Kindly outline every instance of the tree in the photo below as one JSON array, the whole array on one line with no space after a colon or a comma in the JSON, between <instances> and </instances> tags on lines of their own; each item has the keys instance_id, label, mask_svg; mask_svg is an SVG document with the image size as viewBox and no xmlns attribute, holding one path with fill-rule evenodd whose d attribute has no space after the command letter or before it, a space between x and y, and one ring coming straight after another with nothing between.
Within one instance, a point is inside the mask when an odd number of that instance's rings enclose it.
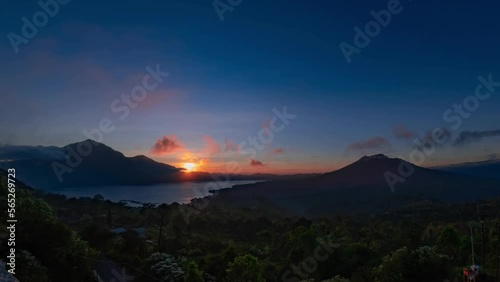
<instances>
[{"instance_id":1,"label":"tree","mask_svg":"<svg viewBox=\"0 0 500 282\"><path fill-rule=\"evenodd\" d=\"M22 281L31 281L46 282L51 281L49 277L48 270L47 268L41 265L39 260L29 252L24 250L18 254L16 263L17 263L19 269L24 269L21 272L17 271L16 277Z\"/></svg>"},{"instance_id":2,"label":"tree","mask_svg":"<svg viewBox=\"0 0 500 282\"><path fill-rule=\"evenodd\" d=\"M330 279L324 280L321 282L349 282L351 281L341 276L338 275L336 276L335 277Z\"/></svg>"},{"instance_id":3,"label":"tree","mask_svg":"<svg viewBox=\"0 0 500 282\"><path fill-rule=\"evenodd\" d=\"M146 264L147 268L152 276L157 278L163 281L176 282L184 282L186 272L185 268L187 261L184 259L178 259L170 254L160 253L154 253L147 259Z\"/></svg>"},{"instance_id":4,"label":"tree","mask_svg":"<svg viewBox=\"0 0 500 282\"><path fill-rule=\"evenodd\" d=\"M88 242L90 246L99 250L103 250L107 248L110 244L112 240L113 236L112 232L105 228L99 224L94 223L84 227L80 233L82 239Z\"/></svg>"},{"instance_id":5,"label":"tree","mask_svg":"<svg viewBox=\"0 0 500 282\"><path fill-rule=\"evenodd\" d=\"M451 256L455 256L458 252L458 251L460 244L460 239L457 233L457 232L452 226L448 225L443 229L438 238L436 244L437 250L443 253L443 254L447 254Z\"/></svg>"},{"instance_id":6,"label":"tree","mask_svg":"<svg viewBox=\"0 0 500 282\"><path fill-rule=\"evenodd\" d=\"M70 228L58 220L53 209L42 199L38 199L33 196L30 191L24 190L19 190L16 192L17 200L17 217L24 219L18 222L17 227L16 247L20 250L26 250L44 266L48 269L48 273L52 281L90 281L94 280L91 270L91 264L86 258L92 258L97 253ZM33 267L27 264L27 270L23 269L21 264L18 272L28 272Z\"/></svg>"},{"instance_id":7,"label":"tree","mask_svg":"<svg viewBox=\"0 0 500 282\"><path fill-rule=\"evenodd\" d=\"M197 264L193 262L189 262L187 265L186 276L184 282L204 282L204 280L202 274L199 270Z\"/></svg>"},{"instance_id":8,"label":"tree","mask_svg":"<svg viewBox=\"0 0 500 282\"><path fill-rule=\"evenodd\" d=\"M112 227L113 223L111 210L109 208L108 211L106 219L106 223L110 229Z\"/></svg>"},{"instance_id":9,"label":"tree","mask_svg":"<svg viewBox=\"0 0 500 282\"><path fill-rule=\"evenodd\" d=\"M382 259L382 263L374 271L376 282L407 282L434 281L442 281L450 277L451 271L449 261L447 257L436 252L434 248L425 246L415 250L410 250L406 247L397 250Z\"/></svg>"},{"instance_id":10,"label":"tree","mask_svg":"<svg viewBox=\"0 0 500 282\"><path fill-rule=\"evenodd\" d=\"M142 256L146 253L146 249L147 247L145 242L135 231L131 230L126 231L122 233L123 242L121 251L130 254Z\"/></svg>"},{"instance_id":11,"label":"tree","mask_svg":"<svg viewBox=\"0 0 500 282\"><path fill-rule=\"evenodd\" d=\"M259 262L257 258L251 255L247 254L248 255L240 256L236 257L233 262L230 262L226 270L227 276L227 282L245 282L249 281L256 282L265 282L263 274L264 267Z\"/></svg>"},{"instance_id":12,"label":"tree","mask_svg":"<svg viewBox=\"0 0 500 282\"><path fill-rule=\"evenodd\" d=\"M326 280L322 280L321 282L349 282L351 281L339 275L338 275L334 277ZM310 279L299 281L302 282L315 282L315 280L311 278Z\"/></svg>"}]
</instances>

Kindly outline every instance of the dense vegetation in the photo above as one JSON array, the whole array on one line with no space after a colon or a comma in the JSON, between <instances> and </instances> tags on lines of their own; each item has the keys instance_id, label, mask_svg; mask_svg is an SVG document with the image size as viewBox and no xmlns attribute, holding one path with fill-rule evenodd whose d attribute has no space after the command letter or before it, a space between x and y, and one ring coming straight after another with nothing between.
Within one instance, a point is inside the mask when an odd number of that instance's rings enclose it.
<instances>
[{"instance_id":1,"label":"dense vegetation","mask_svg":"<svg viewBox=\"0 0 500 282\"><path fill-rule=\"evenodd\" d=\"M417 202L404 208L371 215L355 214L309 219L267 213L263 210L226 210L220 207L211 206L196 213L186 213L186 207L177 204L156 206L130 207L123 203L112 203L97 195L93 198L68 199L59 195L48 195L35 190L17 189L17 278L21 281L96 281L96 274L103 281L109 281L118 274L128 278L114 281L168 281L191 282L218 281L236 282L259 281L440 281L461 279L462 268L472 264L471 251L470 225L475 233L476 262L491 277L496 277L498 238L497 204L495 200L476 203L455 205L432 202ZM484 228L484 254L486 265L482 261L482 236L477 214L478 208L485 215ZM2 200L5 204L5 179L2 179ZM7 256L6 246L2 243L1 256ZM111 232L116 227L123 227L123 232ZM6 222L6 214L2 213L1 223ZM144 228L145 233L138 232L136 228Z\"/></svg>"}]
</instances>

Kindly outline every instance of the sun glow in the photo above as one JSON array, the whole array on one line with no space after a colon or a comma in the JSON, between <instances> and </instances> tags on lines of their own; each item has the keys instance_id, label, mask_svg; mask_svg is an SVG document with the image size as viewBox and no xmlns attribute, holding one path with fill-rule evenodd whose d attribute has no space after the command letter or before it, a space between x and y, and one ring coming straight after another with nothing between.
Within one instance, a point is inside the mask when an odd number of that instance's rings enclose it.
<instances>
[{"instance_id":1,"label":"sun glow","mask_svg":"<svg viewBox=\"0 0 500 282\"><path fill-rule=\"evenodd\" d=\"M190 172L188 171L192 171L196 168L196 164L192 163L184 163L184 169L185 167L186 171Z\"/></svg>"}]
</instances>

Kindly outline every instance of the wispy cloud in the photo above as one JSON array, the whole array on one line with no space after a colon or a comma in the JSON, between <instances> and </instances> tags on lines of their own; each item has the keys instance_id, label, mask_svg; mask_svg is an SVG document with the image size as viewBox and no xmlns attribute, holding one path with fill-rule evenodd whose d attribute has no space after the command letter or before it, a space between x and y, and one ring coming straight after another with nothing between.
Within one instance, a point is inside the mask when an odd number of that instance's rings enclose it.
<instances>
[{"instance_id":1,"label":"wispy cloud","mask_svg":"<svg viewBox=\"0 0 500 282\"><path fill-rule=\"evenodd\" d=\"M378 137L373 137L363 141L354 142L349 144L346 149L344 153L349 154L355 152L363 152L363 153L367 151L380 150L387 149L391 148L391 144L386 138L376 136Z\"/></svg>"},{"instance_id":2,"label":"wispy cloud","mask_svg":"<svg viewBox=\"0 0 500 282\"><path fill-rule=\"evenodd\" d=\"M240 146L235 144L234 143L232 140L228 139L226 139L224 143L224 151L227 152L239 152L240 150Z\"/></svg>"},{"instance_id":3,"label":"wispy cloud","mask_svg":"<svg viewBox=\"0 0 500 282\"><path fill-rule=\"evenodd\" d=\"M455 140L454 143L455 146L462 146L468 144L475 143L480 141L484 138L499 136L500 136L500 130L492 130L490 131L462 131Z\"/></svg>"},{"instance_id":4,"label":"wispy cloud","mask_svg":"<svg viewBox=\"0 0 500 282\"><path fill-rule=\"evenodd\" d=\"M206 154L213 155L218 154L224 152L239 152L240 148L240 146L235 144L232 140L228 139L227 139L223 142L220 143L210 136L206 135L202 137L205 144L203 151Z\"/></svg>"},{"instance_id":5,"label":"wispy cloud","mask_svg":"<svg viewBox=\"0 0 500 282\"><path fill-rule=\"evenodd\" d=\"M426 147L429 143L438 148L441 148L445 146L451 139L453 134L450 130L444 127L440 127L442 128L438 128L431 130L427 130L423 138L419 139L420 142L416 143L413 147L419 150L423 152L425 145ZM439 136L433 136L436 134L432 132L440 132Z\"/></svg>"},{"instance_id":6,"label":"wispy cloud","mask_svg":"<svg viewBox=\"0 0 500 282\"><path fill-rule=\"evenodd\" d=\"M152 146L151 151L152 154L157 155L161 155L170 154L179 151L183 149L183 145L178 141L175 135L170 135L168 136L164 136L156 141L156 143Z\"/></svg>"},{"instance_id":7,"label":"wispy cloud","mask_svg":"<svg viewBox=\"0 0 500 282\"><path fill-rule=\"evenodd\" d=\"M203 136L203 138L205 145L205 146L203 150L204 153L211 155L220 153L221 151L220 145L211 137L207 135Z\"/></svg>"},{"instance_id":8,"label":"wispy cloud","mask_svg":"<svg viewBox=\"0 0 500 282\"><path fill-rule=\"evenodd\" d=\"M489 154L486 156L488 160L494 160L498 159L498 154L494 153L490 153L492 154Z\"/></svg>"},{"instance_id":9,"label":"wispy cloud","mask_svg":"<svg viewBox=\"0 0 500 282\"><path fill-rule=\"evenodd\" d=\"M407 130L404 126L400 125L397 126L393 128L393 133L396 138L401 139L406 139L406 140L415 138L416 134L414 132Z\"/></svg>"},{"instance_id":10,"label":"wispy cloud","mask_svg":"<svg viewBox=\"0 0 500 282\"><path fill-rule=\"evenodd\" d=\"M283 154L285 150L282 148L277 148L273 150L272 153L274 155L276 155Z\"/></svg>"}]
</instances>

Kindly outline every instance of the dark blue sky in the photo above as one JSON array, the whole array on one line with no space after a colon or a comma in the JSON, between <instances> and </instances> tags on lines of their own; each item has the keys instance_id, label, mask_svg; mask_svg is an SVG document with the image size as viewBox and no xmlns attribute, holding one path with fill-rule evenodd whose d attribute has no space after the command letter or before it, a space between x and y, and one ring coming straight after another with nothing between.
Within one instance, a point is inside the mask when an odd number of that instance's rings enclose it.
<instances>
[{"instance_id":1,"label":"dark blue sky","mask_svg":"<svg viewBox=\"0 0 500 282\"><path fill-rule=\"evenodd\" d=\"M10 1L1 18L0 64L3 107L0 117L0 144L27 145L62 145L86 139L82 131L97 128L102 118L109 118L116 129L103 135L103 142L129 155L146 154L158 160L178 165L188 161L198 163L200 169L219 170L229 160L252 164L241 150L221 143L238 144L259 133L273 115L273 107L282 110L284 106L296 117L252 158L265 164L244 167L249 171L325 171L345 164L364 154L383 152L389 155L409 159L415 138L424 138L427 131L442 127L447 128L451 136L449 141L427 157L424 165L483 160L499 154L498 135L484 133L499 129L500 87L488 97L456 128L454 123L443 119L443 114L475 93L479 75L500 82L500 26L498 1L400 1L401 12L392 15L390 23L348 62L338 45L343 41L354 46L355 26L362 28L374 18L369 12L385 9L391 1L243 1L220 19L211 1L200 0L166 1L86 1L70 0L25 44L20 44L17 55L10 41L13 33L22 36L22 16L32 21L33 15L42 9L36 1ZM123 119L111 109L112 102L141 84L148 66L158 66L169 75L156 87ZM470 138L462 145L455 141L461 133L479 137ZM155 152L150 149L159 139L162 151Z\"/></svg>"}]
</instances>

